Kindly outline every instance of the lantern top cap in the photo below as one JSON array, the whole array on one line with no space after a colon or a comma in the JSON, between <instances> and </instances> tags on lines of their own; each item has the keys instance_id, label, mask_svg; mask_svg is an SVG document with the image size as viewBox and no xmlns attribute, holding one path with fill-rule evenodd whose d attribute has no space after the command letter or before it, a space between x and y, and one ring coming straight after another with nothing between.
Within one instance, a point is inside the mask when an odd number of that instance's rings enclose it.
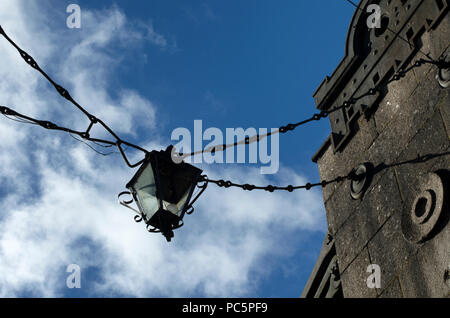
<instances>
[{"instance_id":1,"label":"lantern top cap","mask_svg":"<svg viewBox=\"0 0 450 318\"><path fill-rule=\"evenodd\" d=\"M149 164L153 164L155 161L159 161L163 160L171 164L175 167L180 167L177 169L186 169L190 170L195 174L201 175L202 170L198 168L184 162L185 161L177 162L172 159L172 154L174 147L173 145L169 145L165 150L154 150L147 153L145 159L143 163L139 168L137 172L134 176L128 183L125 188L130 188L136 181L137 179L146 168Z\"/></svg>"}]
</instances>

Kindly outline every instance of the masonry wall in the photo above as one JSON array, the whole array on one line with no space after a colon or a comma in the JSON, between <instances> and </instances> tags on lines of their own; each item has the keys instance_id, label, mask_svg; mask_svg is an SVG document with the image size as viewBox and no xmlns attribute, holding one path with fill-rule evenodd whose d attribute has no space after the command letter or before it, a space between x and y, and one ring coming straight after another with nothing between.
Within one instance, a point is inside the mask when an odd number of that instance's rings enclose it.
<instances>
[{"instance_id":1,"label":"masonry wall","mask_svg":"<svg viewBox=\"0 0 450 318\"><path fill-rule=\"evenodd\" d=\"M367 162L371 164L376 172L363 196L356 200L351 197L351 184L349 180L324 187L323 193L330 233L334 239L342 288L345 297L450 297L450 233L448 201L450 193L448 188L450 165L450 90L441 86L436 78L438 68L434 65L426 64L408 71L399 81L394 81L377 93L358 100L353 106L329 117L333 132L314 158L318 165L321 180L329 180L346 175L360 164ZM383 14L389 18L388 30L373 31L364 26L367 15L357 11L350 27L346 57L333 74L324 81L315 94L318 109L326 110L346 100L360 96L375 85L410 67L426 53L436 59L450 54L450 20L448 12L449 1L432 0L418 1L375 1L380 4ZM429 205L433 203L430 199L427 206L431 216L421 224L415 224L414 213L420 216L419 205L428 202L419 199L427 187L438 187L430 190L439 192L439 184L430 184L430 173L437 173L444 187L443 208ZM366 270L371 263L381 267L381 288L368 288L366 281L370 274ZM397 31L406 40L414 44L415 48L393 34ZM360 7L364 8L373 1L361 1Z\"/></svg>"}]
</instances>

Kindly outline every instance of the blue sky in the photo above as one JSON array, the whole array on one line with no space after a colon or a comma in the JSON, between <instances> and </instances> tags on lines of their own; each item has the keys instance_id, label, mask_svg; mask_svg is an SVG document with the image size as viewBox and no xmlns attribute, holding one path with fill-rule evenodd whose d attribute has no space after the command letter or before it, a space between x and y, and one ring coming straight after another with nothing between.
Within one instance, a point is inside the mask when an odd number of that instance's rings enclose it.
<instances>
[{"instance_id":1,"label":"blue sky","mask_svg":"<svg viewBox=\"0 0 450 318\"><path fill-rule=\"evenodd\" d=\"M0 296L83 297L299 297L318 255L326 230L325 214L320 190L281 194L253 193L209 187L169 246L161 235L147 234L142 224L135 224L132 215L117 204L116 197L135 171L128 168L118 155L100 156L66 135L16 123L3 118L0 122L0 133L4 136L0 151L0 182L5 185L0 192ZM204 128L274 128L310 117L316 111L312 95L325 76L331 74L343 57L347 30L355 8L344 1L265 1L67 1L5 1L0 4L0 23L5 31L89 111L101 118L125 139L151 149L160 149L169 145L171 132L181 126L193 131L194 120L202 120ZM74 128L86 127L85 118L57 95L39 74L31 69L5 41L0 40L0 55L5 62L0 68L0 103L24 113ZM312 123L280 137L280 169L276 175L260 175L258 164L234 164L200 165L210 176L258 184L301 184L318 181L318 169L310 160L329 133L329 122ZM80 265L82 289L68 289L65 285L67 264ZM66 8L71 2L81 6L81 29L68 29Z\"/></svg>"}]
</instances>

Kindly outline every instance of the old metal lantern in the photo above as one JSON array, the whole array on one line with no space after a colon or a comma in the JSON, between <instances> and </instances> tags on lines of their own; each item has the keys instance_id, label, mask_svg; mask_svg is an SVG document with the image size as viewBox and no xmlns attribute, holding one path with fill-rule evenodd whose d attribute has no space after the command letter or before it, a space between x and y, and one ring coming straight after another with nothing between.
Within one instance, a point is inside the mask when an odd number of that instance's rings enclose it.
<instances>
[{"instance_id":1,"label":"old metal lantern","mask_svg":"<svg viewBox=\"0 0 450 318\"><path fill-rule=\"evenodd\" d=\"M150 232L161 232L169 242L174 235L173 230L183 226L183 218L185 214L189 209L193 209L190 200L197 184L200 180L202 170L195 167L184 162L176 163L172 160L171 152L174 147L170 146L164 151L153 151L148 153L144 161L137 172L126 186L133 198L139 210L139 215L136 219L138 221L144 220ZM123 205L131 203L132 201L124 202Z\"/></svg>"}]
</instances>

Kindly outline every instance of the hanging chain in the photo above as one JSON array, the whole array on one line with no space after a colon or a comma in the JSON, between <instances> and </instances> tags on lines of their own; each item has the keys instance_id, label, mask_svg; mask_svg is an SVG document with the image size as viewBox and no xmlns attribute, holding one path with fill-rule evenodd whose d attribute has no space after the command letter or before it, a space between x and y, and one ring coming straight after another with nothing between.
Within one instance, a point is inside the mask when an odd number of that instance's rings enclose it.
<instances>
[{"instance_id":1,"label":"hanging chain","mask_svg":"<svg viewBox=\"0 0 450 318\"><path fill-rule=\"evenodd\" d=\"M319 183L307 183L304 185L296 186L290 185L281 187L281 186L268 185L266 186L258 186L251 184L238 184L230 181L222 180L217 180L209 179L206 175L202 175L199 182L204 182L205 184L212 183L216 184L219 187L228 188L232 187L241 189L247 191L259 190L263 190L268 192L281 191L285 191L292 192L301 189L310 190L314 187L319 187L319 186L323 188L328 185L334 183L338 183L342 182L346 180L358 180L364 177L363 175L357 175L355 170L353 169L348 175L344 176L340 176L332 180L328 181L324 180Z\"/></svg>"},{"instance_id":2,"label":"hanging chain","mask_svg":"<svg viewBox=\"0 0 450 318\"><path fill-rule=\"evenodd\" d=\"M123 158L129 167L133 168L138 166L145 161L145 158L134 164L130 163L121 145L125 145L143 152L147 155L149 151L131 143L120 139L117 134L102 121L88 112L72 98L69 92L64 88L56 83L41 69L33 58L19 47L6 34L0 25L0 34L14 46L24 60L33 68L42 74L55 88L59 94L70 102L86 115L91 123L85 131L77 131L69 128L63 127L49 121L35 119L17 112L5 106L0 106L0 113L7 117L11 115L23 123L36 124L46 129L63 131L73 135L77 135L83 139L105 147L117 146ZM291 123L266 134L247 137L242 141L231 144L225 144L206 148L200 151L194 152L187 154L179 153L178 156L182 159L199 154L208 153L214 153L217 151L224 151L228 148L235 147L261 141L262 139L277 133L286 133L294 130L298 127L314 121L318 121L341 109L347 108L354 104L359 100L369 95L374 95L382 89L382 86L387 86L392 82L401 80L410 71L425 64L433 64L440 68L448 68L450 63L443 60L436 61L421 58L408 68L400 70L387 81L385 83L381 82L361 96L349 99L341 105L316 113L309 118L294 124ZM294 190L303 189L309 190L314 187L324 187L332 183L341 182L345 180L358 180L361 176L356 175L354 169L346 176L341 176L329 181L323 181L319 183L309 183L299 186L288 185L283 187L270 185L264 187L250 184L237 184L230 181L209 179L206 175L202 176L199 183L204 182L204 188L209 183L213 183L220 187L228 188L233 187L240 188L247 191L258 190L264 190L269 192L280 191L284 191L293 192ZM110 133L114 141L104 139L94 138L90 136L90 131L95 124L99 124Z\"/></svg>"},{"instance_id":3,"label":"hanging chain","mask_svg":"<svg viewBox=\"0 0 450 318\"><path fill-rule=\"evenodd\" d=\"M59 126L49 121L37 120L19 113L5 106L0 106L0 112L5 115L17 117L38 125L47 129L64 131L78 136L86 140L101 144L118 147L127 164L133 168L141 164L144 159L135 164L130 164L121 146L123 144L141 151L147 155L148 151L138 146L123 140L119 138L117 134L100 119L91 114L75 101L67 90L53 81L39 66L33 58L19 47L15 42L11 40L0 25L0 34L4 36L16 49L24 60L33 68L42 74L55 88L59 94L70 102L86 115L89 119L90 123L86 131L79 131ZM199 154L208 153L214 153L217 151L224 151L229 148L261 141L262 139L278 133L286 133L294 130L298 127L314 121L318 121L343 108L349 107L368 95L374 95L380 90L382 82L377 85L366 93L356 98L352 98L346 101L341 105L328 110L322 110L321 112L314 114L309 118L294 124L290 123L266 134L258 135L251 137L247 137L243 140L238 142L209 147L199 151L186 154L180 153L178 154L181 159ZM414 65L405 70L401 70L396 74L384 85L387 85L393 81L398 81L403 77L412 69L427 63L436 65L440 68L448 67L448 62L422 59L419 59ZM114 141L90 137L90 131L95 124L100 124L114 137Z\"/></svg>"},{"instance_id":4,"label":"hanging chain","mask_svg":"<svg viewBox=\"0 0 450 318\"><path fill-rule=\"evenodd\" d=\"M319 183L306 183L305 185L295 186L290 185L281 187L272 185L262 186L257 186L250 184L237 184L230 181L222 180L215 180L209 179L207 175L202 175L199 181L199 188L205 188L209 183L213 183L220 187L227 188L235 187L246 191L263 190L268 192L283 191L293 192L295 190L301 189L310 190L315 187L321 187L323 188L330 184L343 182L348 180L355 181L360 181L365 178L372 177L384 170L402 165L409 164L423 163L436 158L450 155L449 151L436 154L429 154L419 155L415 158L389 164L381 163L378 166L374 167L370 165L365 168L367 168L366 172L360 172L353 168L346 176L340 176L328 181L324 180Z\"/></svg>"},{"instance_id":5,"label":"hanging chain","mask_svg":"<svg viewBox=\"0 0 450 318\"><path fill-rule=\"evenodd\" d=\"M383 86L387 87L391 82L399 81L406 76L408 72L425 64L430 64L435 65L440 68L446 68L450 67L449 63L443 60L435 61L420 58L408 68L400 70L384 83L382 82L379 83L364 94L358 97L349 99L339 106L337 106L327 111L322 111L319 113L315 114L310 118L295 124L289 124L286 126L280 127L277 132L281 133L285 133L293 130L297 127L312 121L317 121L328 116L332 113L344 108L347 108L354 104L359 100L369 95L374 95L381 91ZM342 182L348 180L357 181L367 176L364 174L357 174L355 169L352 169L348 175L344 176L339 176L332 180L327 181L325 180L319 183L306 183L305 185L295 186L291 185L285 186L276 186L272 185L262 186L258 186L251 184L238 184L231 181L222 180L215 180L209 179L206 175L202 175L200 182L204 182L204 186L206 187L208 183L215 183L218 187L229 188L239 188L246 191L263 190L268 192L283 191L293 192L295 190L301 189L310 190L314 187L321 187L323 188L330 184ZM423 156L408 162L420 162L427 159L429 157ZM378 172L375 170L370 173L374 174ZM249 139L246 139L246 144L248 144ZM387 167L387 166L380 169L381 170ZM222 146L225 148L226 144Z\"/></svg>"},{"instance_id":6,"label":"hanging chain","mask_svg":"<svg viewBox=\"0 0 450 318\"><path fill-rule=\"evenodd\" d=\"M122 145L125 145L141 151L147 155L148 151L138 146L123 140L110 128L100 119L91 114L75 101L67 90L52 80L52 78L40 68L36 61L26 52L19 47L14 41L10 39L1 26L0 27L0 33L19 53L26 63L39 72L50 82L61 96L66 99L76 107L89 119L90 123L88 127L85 131L79 131L59 126L49 121L38 120L19 113L5 106L0 106L0 113L6 116L13 116L25 120L25 122L36 124L46 129L63 131L81 137L82 139L90 141L94 143L112 146L117 146L122 156L129 167L134 168L141 164L145 159L133 164L130 163L123 149ZM90 135L90 131L95 124L99 124L112 136L114 140L108 140L96 138L92 138Z\"/></svg>"},{"instance_id":7,"label":"hanging chain","mask_svg":"<svg viewBox=\"0 0 450 318\"><path fill-rule=\"evenodd\" d=\"M312 117L297 123L279 127L277 130L266 134L253 136L254 137L246 137L244 140L230 144L225 144L211 147L186 154L180 153L178 154L182 159L204 153L211 153L213 154L217 151L224 151L228 148L236 147L239 145L244 145L258 142L263 139L277 133L284 133L295 130L298 127L313 121L318 121L329 116L330 114L343 108L347 108L356 103L360 99L368 95L375 95L380 88L380 86L376 86L372 89L371 89L365 94L357 98L353 98L346 101L341 105L328 110L324 110L319 113L314 114ZM410 70L415 67L418 67L424 64L433 64L437 66L441 69L450 68L450 63L445 61L444 59L440 60L436 60L430 57L430 54L426 54L422 50L393 30L387 27L388 30L401 40L411 46L427 58L427 59L420 58L413 66L406 70L400 70L391 80L386 83L386 85L394 81L401 79ZM350 0L345 0L358 10L364 12L357 4Z\"/></svg>"},{"instance_id":8,"label":"hanging chain","mask_svg":"<svg viewBox=\"0 0 450 318\"><path fill-rule=\"evenodd\" d=\"M182 159L204 153L211 153L213 154L217 151L225 151L226 149L236 147L240 145L248 145L260 141L265 138L278 133L284 134L308 123L326 118L331 114L340 110L343 109L349 108L363 98L370 95L374 95L381 91L384 86L388 86L390 83L401 80L408 72L425 64L430 64L435 65L439 68L446 68L450 67L450 63L443 60L436 61L420 58L411 66L405 69L401 69L388 80L384 82L381 82L360 96L348 99L338 106L336 106L328 110L324 110L314 114L309 118L294 124L292 123L282 126L275 130L261 135L256 135L252 137L247 137L243 140L229 144L213 146L194 152L183 154L185 153L178 153L178 156Z\"/></svg>"}]
</instances>

